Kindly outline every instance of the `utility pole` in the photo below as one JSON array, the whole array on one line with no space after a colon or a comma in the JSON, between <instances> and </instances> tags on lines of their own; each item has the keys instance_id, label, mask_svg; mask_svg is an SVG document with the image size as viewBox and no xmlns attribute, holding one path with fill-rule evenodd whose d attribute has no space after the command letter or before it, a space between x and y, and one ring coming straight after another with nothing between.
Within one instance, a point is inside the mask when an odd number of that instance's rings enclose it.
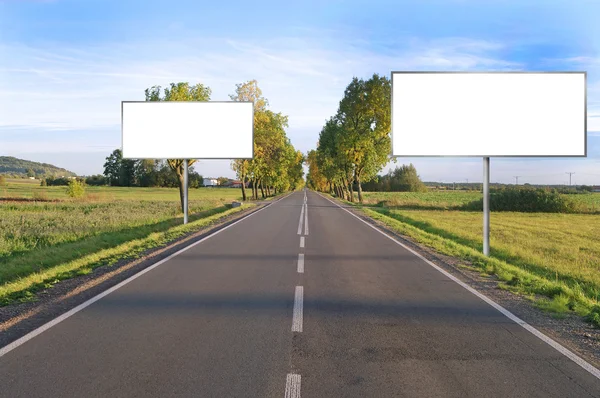
<instances>
[{"instance_id":1,"label":"utility pole","mask_svg":"<svg viewBox=\"0 0 600 398\"><path fill-rule=\"evenodd\" d=\"M571 186L571 180L572 174L575 174L575 172L566 172L566 174L569 174L569 186Z\"/></svg>"},{"instance_id":2,"label":"utility pole","mask_svg":"<svg viewBox=\"0 0 600 398\"><path fill-rule=\"evenodd\" d=\"M516 185L518 185L518 178L521 176L514 176L514 177L516 180Z\"/></svg>"}]
</instances>

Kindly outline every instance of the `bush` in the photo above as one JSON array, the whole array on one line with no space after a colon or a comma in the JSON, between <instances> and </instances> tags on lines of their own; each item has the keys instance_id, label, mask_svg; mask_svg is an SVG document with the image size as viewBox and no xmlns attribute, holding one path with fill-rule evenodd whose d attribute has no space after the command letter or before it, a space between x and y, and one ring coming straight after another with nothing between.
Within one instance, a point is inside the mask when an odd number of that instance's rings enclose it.
<instances>
[{"instance_id":1,"label":"bush","mask_svg":"<svg viewBox=\"0 0 600 398\"><path fill-rule=\"evenodd\" d=\"M6 184L6 180L4 176L2 175L0 175L0 186L5 186Z\"/></svg>"},{"instance_id":2,"label":"bush","mask_svg":"<svg viewBox=\"0 0 600 398\"><path fill-rule=\"evenodd\" d=\"M46 177L46 182L47 186L68 186L71 180L67 178L61 177L55 178L57 177L48 177L47 179Z\"/></svg>"},{"instance_id":3,"label":"bush","mask_svg":"<svg viewBox=\"0 0 600 398\"><path fill-rule=\"evenodd\" d=\"M48 185L47 182L47 181L45 178L41 180L40 186L43 186L44 187Z\"/></svg>"},{"instance_id":4,"label":"bush","mask_svg":"<svg viewBox=\"0 0 600 398\"><path fill-rule=\"evenodd\" d=\"M85 181L86 185L95 186L101 186L108 185L108 180L105 176L101 175L94 175L86 178Z\"/></svg>"},{"instance_id":5,"label":"bush","mask_svg":"<svg viewBox=\"0 0 600 398\"><path fill-rule=\"evenodd\" d=\"M519 188L512 187L508 188L495 190L490 192L490 211L536 212L561 213L572 213L577 211L576 203L571 200L562 196L558 192L543 189ZM468 203L461 208L464 210L483 210L483 199Z\"/></svg>"},{"instance_id":6,"label":"bush","mask_svg":"<svg viewBox=\"0 0 600 398\"><path fill-rule=\"evenodd\" d=\"M73 198L80 198L84 196L85 192L85 182L81 180L73 179L68 183L67 193L68 195L69 196Z\"/></svg>"}]
</instances>

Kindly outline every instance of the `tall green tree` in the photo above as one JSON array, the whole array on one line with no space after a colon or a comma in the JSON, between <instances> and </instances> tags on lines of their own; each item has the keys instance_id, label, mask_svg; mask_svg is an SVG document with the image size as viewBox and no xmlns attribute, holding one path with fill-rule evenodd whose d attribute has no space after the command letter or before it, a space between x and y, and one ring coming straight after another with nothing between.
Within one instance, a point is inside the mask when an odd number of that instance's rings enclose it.
<instances>
[{"instance_id":1,"label":"tall green tree","mask_svg":"<svg viewBox=\"0 0 600 398\"><path fill-rule=\"evenodd\" d=\"M192 86L187 82L180 82L178 83L170 83L170 87L164 89L164 95L161 96L161 86L154 86L145 90L146 101L210 101L211 89L199 83ZM174 172L177 177L179 187L181 208L183 212L184 183L183 185L184 163L185 159L168 159L167 161L169 166ZM187 160L188 167L195 163L196 159Z\"/></svg>"},{"instance_id":2,"label":"tall green tree","mask_svg":"<svg viewBox=\"0 0 600 398\"><path fill-rule=\"evenodd\" d=\"M111 186L121 186L121 163L123 159L122 156L122 152L120 149L116 149L106 158L106 162L104 164L104 171L103 173L106 178Z\"/></svg>"},{"instance_id":3,"label":"tall green tree","mask_svg":"<svg viewBox=\"0 0 600 398\"><path fill-rule=\"evenodd\" d=\"M268 102L263 96L256 80L251 80L236 85L235 93L229 95L230 99L234 101L249 101L253 102L254 110L254 129L255 133L254 152L254 156L257 157L256 128L258 115L266 109ZM242 181L241 187L243 200L247 200L246 185L247 180L251 180L252 196L254 199L257 185L256 174L256 161L247 159L234 159L231 164L231 168L236 172L236 177Z\"/></svg>"},{"instance_id":4,"label":"tall green tree","mask_svg":"<svg viewBox=\"0 0 600 398\"><path fill-rule=\"evenodd\" d=\"M390 129L391 125L391 84L388 78L375 74L368 80L359 79L355 77L345 90L344 97L340 102L339 108L336 118L340 123L343 133L340 142L340 148L352 165L353 181L357 182L359 202L363 203L362 192L362 182L367 181L375 177L381 168L390 161L391 147Z\"/></svg>"}]
</instances>

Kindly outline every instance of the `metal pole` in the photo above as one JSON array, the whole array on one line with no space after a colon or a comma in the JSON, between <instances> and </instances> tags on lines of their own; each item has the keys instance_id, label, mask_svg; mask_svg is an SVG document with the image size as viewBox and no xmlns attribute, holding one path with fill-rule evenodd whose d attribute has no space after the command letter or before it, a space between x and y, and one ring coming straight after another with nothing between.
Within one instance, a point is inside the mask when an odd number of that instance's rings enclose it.
<instances>
[{"instance_id":1,"label":"metal pole","mask_svg":"<svg viewBox=\"0 0 600 398\"><path fill-rule=\"evenodd\" d=\"M489 194L490 168L490 161L489 157L483 157L483 170L484 174L483 191L483 254L487 256L489 255L490 245L489 246L490 226Z\"/></svg>"},{"instance_id":2,"label":"metal pole","mask_svg":"<svg viewBox=\"0 0 600 398\"><path fill-rule=\"evenodd\" d=\"M183 202L184 220L184 224L188 224L188 160L184 158L183 165L184 170L183 177Z\"/></svg>"}]
</instances>

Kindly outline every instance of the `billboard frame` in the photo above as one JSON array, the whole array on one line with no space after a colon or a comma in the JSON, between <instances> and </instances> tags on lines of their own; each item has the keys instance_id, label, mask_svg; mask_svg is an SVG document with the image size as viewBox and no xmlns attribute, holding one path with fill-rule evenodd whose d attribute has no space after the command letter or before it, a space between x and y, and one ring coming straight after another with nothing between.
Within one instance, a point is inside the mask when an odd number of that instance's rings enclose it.
<instances>
[{"instance_id":1,"label":"billboard frame","mask_svg":"<svg viewBox=\"0 0 600 398\"><path fill-rule=\"evenodd\" d=\"M253 101L143 101L121 101L121 151L123 151L123 104L126 103L251 103L252 105L252 157L246 158L242 158L238 157L234 158L217 157L203 158L189 158L187 159L218 160L228 160L239 159L250 160L254 158L254 144L255 136L254 119L255 109ZM136 158L134 159L156 159L154 158Z\"/></svg>"},{"instance_id":2,"label":"billboard frame","mask_svg":"<svg viewBox=\"0 0 600 398\"><path fill-rule=\"evenodd\" d=\"M121 153L123 153L123 125L124 103L131 103L194 103L250 103L252 106L252 117L251 121L252 127L252 137L251 141L252 147L252 153L251 157L239 157L231 158L227 157L205 158L183 158L183 201L182 205L183 209L183 224L188 224L188 205L189 201L188 198L189 180L188 163L190 159L207 160L233 160L235 159L250 160L254 159L255 151L254 152L255 129L254 121L255 111L254 101L235 101L231 100L229 101L121 101ZM127 159L158 159L153 157L137 157L135 158L124 158ZM161 159L168 159L166 158L158 158Z\"/></svg>"},{"instance_id":3,"label":"billboard frame","mask_svg":"<svg viewBox=\"0 0 600 398\"><path fill-rule=\"evenodd\" d=\"M437 158L444 157L454 158L463 157L471 158L475 157L479 158L491 156L486 154L476 155L393 155L393 143L394 139L393 128L393 86L394 82L393 75L396 74L584 74L584 80L584 155L495 155L492 157L506 158L504 157L527 158L559 158L563 157L576 158L587 158L587 71L391 71L390 77L391 89L391 111L390 124L391 146L391 156L395 158L398 157L413 157L417 158L424 157L433 157Z\"/></svg>"},{"instance_id":4,"label":"billboard frame","mask_svg":"<svg viewBox=\"0 0 600 398\"><path fill-rule=\"evenodd\" d=\"M391 71L390 79L391 87L391 112L390 119L391 157L396 158L423 158L427 157L440 158L458 158L463 157L472 158L476 157L483 158L483 254L489 257L490 247L490 203L489 199L490 171L490 155L393 155L393 142L394 138L393 129L393 91L394 74L501 74L583 74L584 80L584 88L583 92L584 96L584 155L495 155L492 157L507 158L587 158L587 152L587 71Z\"/></svg>"}]
</instances>

